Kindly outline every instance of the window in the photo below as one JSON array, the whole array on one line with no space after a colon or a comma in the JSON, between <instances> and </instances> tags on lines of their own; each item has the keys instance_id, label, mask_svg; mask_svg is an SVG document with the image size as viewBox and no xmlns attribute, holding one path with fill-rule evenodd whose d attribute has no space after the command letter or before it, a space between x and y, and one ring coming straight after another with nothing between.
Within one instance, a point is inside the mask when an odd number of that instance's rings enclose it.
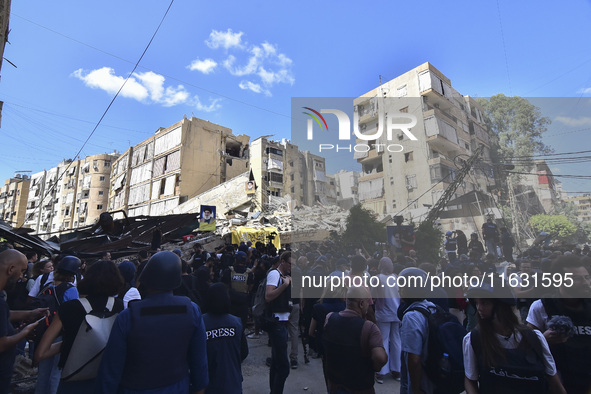
<instances>
[{"instance_id":1,"label":"window","mask_svg":"<svg viewBox=\"0 0 591 394\"><path fill-rule=\"evenodd\" d=\"M406 186L409 190L417 188L417 184L416 175L408 175L405 177L406 181Z\"/></svg>"},{"instance_id":2,"label":"window","mask_svg":"<svg viewBox=\"0 0 591 394\"><path fill-rule=\"evenodd\" d=\"M279 173L270 172L270 179L268 179L272 182L276 182L281 183L283 182L283 175Z\"/></svg>"},{"instance_id":3,"label":"window","mask_svg":"<svg viewBox=\"0 0 591 394\"><path fill-rule=\"evenodd\" d=\"M267 147L266 149L266 153L269 154L273 154L281 156L283 152L281 150L271 147Z\"/></svg>"},{"instance_id":4,"label":"window","mask_svg":"<svg viewBox=\"0 0 591 394\"><path fill-rule=\"evenodd\" d=\"M291 193L294 193L295 191L295 189L292 185L291 189Z\"/></svg>"},{"instance_id":5,"label":"window","mask_svg":"<svg viewBox=\"0 0 591 394\"><path fill-rule=\"evenodd\" d=\"M396 209L395 208L397 207L395 199L392 203L392 208Z\"/></svg>"},{"instance_id":6,"label":"window","mask_svg":"<svg viewBox=\"0 0 591 394\"><path fill-rule=\"evenodd\" d=\"M405 160L405 162L413 161L413 152L408 152L404 154Z\"/></svg>"},{"instance_id":7,"label":"window","mask_svg":"<svg viewBox=\"0 0 591 394\"><path fill-rule=\"evenodd\" d=\"M408 111L409 107L407 106L405 107L400 109L399 112L402 113L408 113Z\"/></svg>"},{"instance_id":8,"label":"window","mask_svg":"<svg viewBox=\"0 0 591 394\"><path fill-rule=\"evenodd\" d=\"M97 210L102 210L103 209L103 205L102 204L98 204L97 206Z\"/></svg>"},{"instance_id":9,"label":"window","mask_svg":"<svg viewBox=\"0 0 591 394\"><path fill-rule=\"evenodd\" d=\"M294 164L293 161L290 161L289 164L290 167L293 167Z\"/></svg>"},{"instance_id":10,"label":"window","mask_svg":"<svg viewBox=\"0 0 591 394\"><path fill-rule=\"evenodd\" d=\"M104 195L104 191L100 190L98 192L99 197L100 196Z\"/></svg>"},{"instance_id":11,"label":"window","mask_svg":"<svg viewBox=\"0 0 591 394\"><path fill-rule=\"evenodd\" d=\"M407 95L407 87L408 86L404 85L397 89L397 97L403 97Z\"/></svg>"},{"instance_id":12,"label":"window","mask_svg":"<svg viewBox=\"0 0 591 394\"><path fill-rule=\"evenodd\" d=\"M295 176L293 175L295 174L290 174L290 180L293 181L294 181Z\"/></svg>"},{"instance_id":13,"label":"window","mask_svg":"<svg viewBox=\"0 0 591 394\"><path fill-rule=\"evenodd\" d=\"M111 161L109 160L105 160L104 163L104 167L110 167L111 165Z\"/></svg>"},{"instance_id":14,"label":"window","mask_svg":"<svg viewBox=\"0 0 591 394\"><path fill-rule=\"evenodd\" d=\"M105 181L105 176L100 176L99 180L102 182Z\"/></svg>"}]
</instances>

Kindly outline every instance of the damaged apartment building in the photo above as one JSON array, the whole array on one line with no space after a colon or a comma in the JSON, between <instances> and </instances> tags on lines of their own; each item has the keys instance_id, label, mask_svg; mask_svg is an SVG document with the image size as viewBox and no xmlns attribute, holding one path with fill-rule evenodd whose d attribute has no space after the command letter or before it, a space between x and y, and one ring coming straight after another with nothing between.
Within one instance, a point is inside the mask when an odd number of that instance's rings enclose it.
<instances>
[{"instance_id":1,"label":"damaged apartment building","mask_svg":"<svg viewBox=\"0 0 591 394\"><path fill-rule=\"evenodd\" d=\"M448 204L446 211L441 216L443 224L453 228L479 228L486 215L495 215L495 209L490 195L495 183L490 157L491 137L484 123L483 111L473 98L462 95L452 88L450 80L428 62L384 84L354 100L358 130L367 136L376 135L379 127L384 131L379 138L368 141L358 139L357 144L366 144L370 148L357 150L354 157L362 167L362 172L358 180L358 196L363 206L374 211L382 216L402 214L407 221L420 222L454 179L462 161L467 159L478 147L483 146L479 161L457 190L454 198L472 193L472 200L466 202L467 206ZM415 116L417 123L404 133L404 127L392 127L389 139L388 124L410 124L413 118L407 115ZM476 225L473 217L478 217Z\"/></svg>"},{"instance_id":2,"label":"damaged apartment building","mask_svg":"<svg viewBox=\"0 0 591 394\"><path fill-rule=\"evenodd\" d=\"M65 231L92 224L106 208L108 199L112 163L119 157L118 153L87 156L84 160L65 160L60 163L56 167L33 174L30 180L24 226L33 229L34 233L50 235L54 233Z\"/></svg>"},{"instance_id":3,"label":"damaged apartment building","mask_svg":"<svg viewBox=\"0 0 591 394\"><path fill-rule=\"evenodd\" d=\"M287 140L273 141L265 137L260 137L252 141L251 148L250 164L253 178L257 187L255 194L256 201L263 207L280 203L286 199L290 201L291 209L300 206L313 206L319 203L323 205L336 205L336 190L333 179L330 185L331 180L327 178L325 158L306 151L301 151L298 147Z\"/></svg>"},{"instance_id":4,"label":"damaged apartment building","mask_svg":"<svg viewBox=\"0 0 591 394\"><path fill-rule=\"evenodd\" d=\"M111 212L124 210L129 216L156 216L172 210L181 204L231 179L248 171L249 137L245 135L234 135L231 129L193 117L185 118L169 127L158 129L153 136L130 148L114 163L111 174L111 184L108 207ZM119 213L114 216L119 219L123 214Z\"/></svg>"}]
</instances>

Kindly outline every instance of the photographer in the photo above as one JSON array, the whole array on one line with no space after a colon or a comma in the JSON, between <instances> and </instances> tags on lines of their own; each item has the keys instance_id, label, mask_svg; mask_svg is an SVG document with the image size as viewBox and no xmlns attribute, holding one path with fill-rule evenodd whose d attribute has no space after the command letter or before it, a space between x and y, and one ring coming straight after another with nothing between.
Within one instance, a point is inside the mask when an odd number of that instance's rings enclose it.
<instances>
[{"instance_id":1,"label":"photographer","mask_svg":"<svg viewBox=\"0 0 591 394\"><path fill-rule=\"evenodd\" d=\"M447 255L450 263L452 264L455 262L457 255L457 242L456 238L455 231L447 231L446 233L446 237L444 241L444 246L445 252Z\"/></svg>"},{"instance_id":2,"label":"photographer","mask_svg":"<svg viewBox=\"0 0 591 394\"><path fill-rule=\"evenodd\" d=\"M290 371L290 363L287 352L288 330L288 323L291 309L290 302L291 293L290 289L291 281L290 277L292 260L291 252L284 252L280 258L280 263L277 269L270 270L267 276L267 283L265 295L265 301L270 304L270 310L275 321L269 329L269 336L271 341L272 351L270 371L270 389L272 394L277 394L282 393L285 383Z\"/></svg>"}]
</instances>

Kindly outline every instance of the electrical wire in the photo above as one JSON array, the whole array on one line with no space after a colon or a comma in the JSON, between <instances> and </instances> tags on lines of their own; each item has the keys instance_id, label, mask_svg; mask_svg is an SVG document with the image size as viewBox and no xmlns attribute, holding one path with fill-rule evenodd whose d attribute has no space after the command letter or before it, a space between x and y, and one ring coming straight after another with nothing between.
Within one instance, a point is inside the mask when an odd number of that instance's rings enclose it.
<instances>
[{"instance_id":1,"label":"electrical wire","mask_svg":"<svg viewBox=\"0 0 591 394\"><path fill-rule=\"evenodd\" d=\"M171 0L171 1L167 8L156 29L134 67L125 80L106 108L93 129L84 142L78 151L74 156L74 159L78 157L90 139L94 134L120 93L139 65L153 41L170 10L175 0ZM66 174L74 161L71 161L64 170L61 175L59 175L55 182L49 189L40 201L39 210L43 204L43 201L54 191L64 174ZM36 210L34 210L30 215L34 215ZM31 217L25 219L26 222Z\"/></svg>"}]
</instances>

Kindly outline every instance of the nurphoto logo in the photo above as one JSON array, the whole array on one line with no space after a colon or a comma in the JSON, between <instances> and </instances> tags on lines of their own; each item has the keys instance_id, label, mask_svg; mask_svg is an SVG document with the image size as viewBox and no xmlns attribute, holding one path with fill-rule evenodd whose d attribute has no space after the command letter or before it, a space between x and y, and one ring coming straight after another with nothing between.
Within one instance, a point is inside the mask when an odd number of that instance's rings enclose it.
<instances>
[{"instance_id":1,"label":"nurphoto logo","mask_svg":"<svg viewBox=\"0 0 591 394\"><path fill-rule=\"evenodd\" d=\"M323 131L329 132L328 124L323 114L335 115L338 122L338 141L350 141L353 133L357 140L366 141L366 143L351 144L327 143L318 144L318 151L322 152L327 150L357 152L367 152L374 147L377 151L400 152L404 150L404 146L391 141L403 139L402 134L412 141L417 141L416 137L410 130L417 125L417 118L413 114L391 111L385 114L384 105L380 103L377 107L377 121L375 132L360 130L359 124L360 115L356 105L354 111L352 128L350 117L345 111L338 109L324 109L317 110L310 107L301 107L306 111L302 113L310 117L307 121L307 140L312 141L314 137L314 124ZM379 143L383 140L384 129L387 143Z\"/></svg>"}]
</instances>

